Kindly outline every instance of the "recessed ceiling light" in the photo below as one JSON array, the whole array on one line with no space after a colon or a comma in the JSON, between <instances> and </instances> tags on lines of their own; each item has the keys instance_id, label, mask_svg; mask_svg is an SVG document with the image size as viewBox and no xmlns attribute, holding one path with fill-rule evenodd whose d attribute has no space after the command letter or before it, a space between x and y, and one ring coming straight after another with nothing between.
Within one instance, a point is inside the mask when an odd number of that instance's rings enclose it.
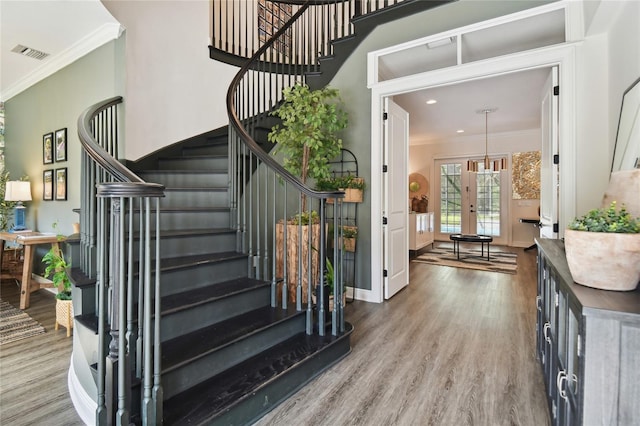
<instances>
[{"instance_id":1,"label":"recessed ceiling light","mask_svg":"<svg viewBox=\"0 0 640 426\"><path fill-rule=\"evenodd\" d=\"M459 129L458 131L457 129L457 133L464 133L464 130L463 129Z\"/></svg>"},{"instance_id":2,"label":"recessed ceiling light","mask_svg":"<svg viewBox=\"0 0 640 426\"><path fill-rule=\"evenodd\" d=\"M431 105L437 103L437 100L433 99L430 99L426 101L426 104Z\"/></svg>"}]
</instances>

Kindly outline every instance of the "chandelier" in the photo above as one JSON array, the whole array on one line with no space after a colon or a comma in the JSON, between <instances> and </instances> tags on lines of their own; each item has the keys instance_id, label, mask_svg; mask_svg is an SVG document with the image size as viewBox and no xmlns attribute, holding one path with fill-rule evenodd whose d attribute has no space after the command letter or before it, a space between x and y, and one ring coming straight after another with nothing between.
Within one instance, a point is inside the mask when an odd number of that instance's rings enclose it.
<instances>
[{"instance_id":1,"label":"chandelier","mask_svg":"<svg viewBox=\"0 0 640 426\"><path fill-rule=\"evenodd\" d=\"M476 111L479 114L485 114L485 155L483 161L482 161L485 171L489 170L498 171L503 170L507 168L507 163L506 158L503 157L498 159L491 160L488 155L488 114L495 112L498 108L487 108ZM472 172L477 172L480 161L476 160L467 160L467 171Z\"/></svg>"}]
</instances>

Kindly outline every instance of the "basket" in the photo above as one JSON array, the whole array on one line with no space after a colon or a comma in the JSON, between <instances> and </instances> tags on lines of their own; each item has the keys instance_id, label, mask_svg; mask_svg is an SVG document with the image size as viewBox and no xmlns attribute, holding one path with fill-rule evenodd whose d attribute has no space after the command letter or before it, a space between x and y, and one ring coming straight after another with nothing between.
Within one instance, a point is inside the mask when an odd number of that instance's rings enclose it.
<instances>
[{"instance_id":1,"label":"basket","mask_svg":"<svg viewBox=\"0 0 640 426\"><path fill-rule=\"evenodd\" d=\"M59 325L61 325L67 329L67 337L70 337L71 333L71 328L73 328L73 306L71 300L62 300L56 299L56 317L55 330L59 330Z\"/></svg>"}]
</instances>

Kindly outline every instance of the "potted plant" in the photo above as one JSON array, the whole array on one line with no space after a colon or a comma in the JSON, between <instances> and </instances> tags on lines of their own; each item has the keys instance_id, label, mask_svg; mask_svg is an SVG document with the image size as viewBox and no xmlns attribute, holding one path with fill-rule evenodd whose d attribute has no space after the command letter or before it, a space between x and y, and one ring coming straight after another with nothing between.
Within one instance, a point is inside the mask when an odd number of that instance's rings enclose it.
<instances>
[{"instance_id":1,"label":"potted plant","mask_svg":"<svg viewBox=\"0 0 640 426\"><path fill-rule=\"evenodd\" d=\"M346 127L348 121L346 112L342 108L338 90L327 87L317 90L311 90L307 85L299 83L283 90L283 103L271 114L280 118L282 123L274 126L268 136L268 141L277 144L273 152L282 154L284 167L306 185L309 178L316 180L330 177L330 166L329 161L339 155L342 147L342 140L337 134ZM311 266L307 261L302 261L303 271L298 270L298 253L304 259L308 259L309 240L312 246L320 246L320 222L312 217L306 220L300 215L287 222L276 224L276 273L282 277L286 257L288 274L287 285L290 300L295 301L298 276L300 271L303 291L302 298L306 300L308 273L305 269L311 267L313 282L317 282L319 271L319 260L317 255L312 256ZM284 229L287 225L287 252L284 254ZM308 216L305 196L301 205L303 214ZM302 247L297 246L302 239Z\"/></svg>"},{"instance_id":2,"label":"potted plant","mask_svg":"<svg viewBox=\"0 0 640 426\"><path fill-rule=\"evenodd\" d=\"M633 218L623 205L618 211L614 200L609 207L591 210L585 215L572 221L565 233L565 248L568 266L575 282L590 287L607 290L629 291L635 289L640 279L640 218Z\"/></svg>"},{"instance_id":3,"label":"potted plant","mask_svg":"<svg viewBox=\"0 0 640 426\"><path fill-rule=\"evenodd\" d=\"M343 244L343 249L348 252L355 252L356 243L356 239L358 231L358 228L355 226L343 226L342 230Z\"/></svg>"},{"instance_id":4,"label":"potted plant","mask_svg":"<svg viewBox=\"0 0 640 426\"><path fill-rule=\"evenodd\" d=\"M271 114L278 117L282 120L282 124L274 126L268 136L269 141L277 144L273 153L280 153L284 156L283 165L291 174L299 177L302 183L306 185L309 177L316 180L330 178L330 160L341 154L342 140L339 136L339 132L346 128L348 121L347 113L343 109L338 90L328 86L317 90L312 90L305 84L298 83L293 86L283 90L283 103ZM307 210L303 204L302 211Z\"/></svg>"},{"instance_id":5,"label":"potted plant","mask_svg":"<svg viewBox=\"0 0 640 426\"><path fill-rule=\"evenodd\" d=\"M320 190L324 191L337 190L345 191L345 196L342 202L348 202L361 203L363 200L363 194L366 186L363 178L347 174L349 175L330 177L332 178L319 179L316 186ZM332 203L334 199L329 199L328 202Z\"/></svg>"},{"instance_id":6,"label":"potted plant","mask_svg":"<svg viewBox=\"0 0 640 426\"><path fill-rule=\"evenodd\" d=\"M73 313L71 283L67 271L71 266L70 262L66 261L64 254L61 249L52 246L50 250L43 256L42 261L46 266L44 273L45 278L51 277L54 286L59 291L56 295L56 317L55 330L58 330L60 324L67 329L67 337L69 337L71 329L73 326Z\"/></svg>"}]
</instances>

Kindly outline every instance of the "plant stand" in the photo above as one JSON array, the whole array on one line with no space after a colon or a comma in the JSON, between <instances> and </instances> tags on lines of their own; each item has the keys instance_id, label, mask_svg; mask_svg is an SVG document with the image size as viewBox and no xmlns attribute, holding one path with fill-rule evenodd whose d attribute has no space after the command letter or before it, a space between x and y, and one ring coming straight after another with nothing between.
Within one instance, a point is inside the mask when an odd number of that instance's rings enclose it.
<instances>
[{"instance_id":1,"label":"plant stand","mask_svg":"<svg viewBox=\"0 0 640 426\"><path fill-rule=\"evenodd\" d=\"M56 320L54 329L57 330L59 329L59 325L61 325L67 329L66 336L70 337L73 326L73 309L72 300L62 300L56 299Z\"/></svg>"},{"instance_id":2,"label":"plant stand","mask_svg":"<svg viewBox=\"0 0 640 426\"><path fill-rule=\"evenodd\" d=\"M356 274L356 238L343 240L343 268L341 272L345 288L351 287L351 291L346 291L344 298L345 303L354 301ZM343 221L342 226L349 227L357 227L358 205L363 199L363 195L362 190L352 190L348 192L345 189L345 198L342 203L342 215ZM358 169L358 163L355 156L350 150L343 148L339 157L336 161L330 162L333 177L351 176L359 176ZM332 218L332 209L328 207L327 212L327 218ZM347 299L347 294L351 296ZM356 192L360 194L352 194Z\"/></svg>"}]
</instances>

